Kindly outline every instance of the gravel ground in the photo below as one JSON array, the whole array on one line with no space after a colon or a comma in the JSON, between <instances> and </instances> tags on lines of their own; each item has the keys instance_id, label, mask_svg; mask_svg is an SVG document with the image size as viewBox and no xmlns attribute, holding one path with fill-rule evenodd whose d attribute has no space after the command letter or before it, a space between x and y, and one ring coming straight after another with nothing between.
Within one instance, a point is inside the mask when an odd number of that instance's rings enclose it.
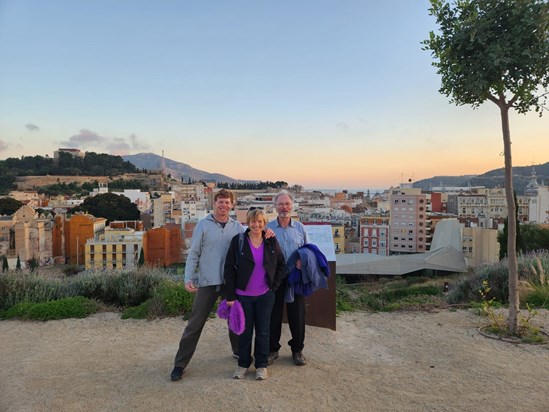
<instances>
[{"instance_id":1,"label":"gravel ground","mask_svg":"<svg viewBox=\"0 0 549 412\"><path fill-rule=\"evenodd\" d=\"M121 320L118 313L101 313L85 319L72 319L42 322L0 321L0 411L197 411L258 409L268 411L539 411L549 411L549 345L517 345L482 337L477 330L483 320L468 310L452 311L442 310L437 312L381 313L352 313L339 316L336 331L312 327L307 328L305 354L310 363L302 368L292 364L289 348L284 345L279 359L269 368L270 378L265 381L255 381L253 371L241 382L230 378L237 363L231 357L225 321L213 318L207 322L196 353L180 382L171 382L168 377L185 320L173 318L150 321L138 320ZM536 320L547 328L549 315L543 310ZM283 339L287 342L289 332L284 324Z\"/></svg>"}]
</instances>

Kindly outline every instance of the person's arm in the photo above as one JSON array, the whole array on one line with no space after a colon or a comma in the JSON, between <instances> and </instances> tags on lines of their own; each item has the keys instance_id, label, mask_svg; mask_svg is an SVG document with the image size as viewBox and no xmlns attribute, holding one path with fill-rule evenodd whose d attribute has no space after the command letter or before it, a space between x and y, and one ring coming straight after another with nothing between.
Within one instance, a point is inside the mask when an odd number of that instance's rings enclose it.
<instances>
[{"instance_id":1,"label":"person's arm","mask_svg":"<svg viewBox=\"0 0 549 412\"><path fill-rule=\"evenodd\" d=\"M190 247L186 262L184 280L186 290L191 293L195 293L197 289L198 277L197 271L202 250L203 238L203 221L199 221L193 232L191 243L191 247Z\"/></svg>"},{"instance_id":2,"label":"person's arm","mask_svg":"<svg viewBox=\"0 0 549 412\"><path fill-rule=\"evenodd\" d=\"M275 238L276 235L275 235L274 231L270 228L265 227L265 237L266 239Z\"/></svg>"},{"instance_id":3,"label":"person's arm","mask_svg":"<svg viewBox=\"0 0 549 412\"><path fill-rule=\"evenodd\" d=\"M282 282L287 275L286 264L284 255L280 246L276 239L272 239L274 244L277 261L276 264L276 268L275 275L273 281L272 289L276 291L279 287Z\"/></svg>"},{"instance_id":4,"label":"person's arm","mask_svg":"<svg viewBox=\"0 0 549 412\"><path fill-rule=\"evenodd\" d=\"M301 229L304 241L304 245L305 244L309 243L309 239L306 231L304 226L302 225L301 224ZM296 261L296 265L295 265L297 269L301 270L302 265L301 263L301 259L297 259Z\"/></svg>"},{"instance_id":5,"label":"person's arm","mask_svg":"<svg viewBox=\"0 0 549 412\"><path fill-rule=\"evenodd\" d=\"M236 298L236 292L235 294L236 286L236 277L237 273L236 260L236 254L238 250L239 238L240 235L236 235L231 241L225 260L224 267L225 298L229 307L231 306Z\"/></svg>"}]
</instances>

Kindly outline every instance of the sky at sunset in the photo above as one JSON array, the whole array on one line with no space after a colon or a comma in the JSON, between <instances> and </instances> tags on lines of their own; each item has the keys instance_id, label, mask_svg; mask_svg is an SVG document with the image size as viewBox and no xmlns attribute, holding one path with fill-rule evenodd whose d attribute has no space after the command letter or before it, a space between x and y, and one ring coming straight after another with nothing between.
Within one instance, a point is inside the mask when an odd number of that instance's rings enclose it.
<instances>
[{"instance_id":1,"label":"sky at sunset","mask_svg":"<svg viewBox=\"0 0 549 412\"><path fill-rule=\"evenodd\" d=\"M55 149L65 147L110 154L155 153L205 171L222 173L237 179L282 180L309 188L385 188L410 178L418 180L438 175L478 174L504 165L499 109L491 102L477 110L453 105L437 91L441 85L429 52L421 51L421 43L436 26L427 0L306 0L302 1L214 0L209 1L131 0L0 0L0 159L30 155L52 156ZM541 118L535 113L510 116L514 166L524 166L549 162L549 112Z\"/></svg>"}]
</instances>

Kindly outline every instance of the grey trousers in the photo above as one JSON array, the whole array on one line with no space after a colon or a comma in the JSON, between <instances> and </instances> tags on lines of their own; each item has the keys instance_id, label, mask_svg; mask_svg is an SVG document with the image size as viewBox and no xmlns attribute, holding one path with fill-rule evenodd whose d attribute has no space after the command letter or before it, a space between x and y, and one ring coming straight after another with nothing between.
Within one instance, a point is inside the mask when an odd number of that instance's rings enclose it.
<instances>
[{"instance_id":1,"label":"grey trousers","mask_svg":"<svg viewBox=\"0 0 549 412\"><path fill-rule=\"evenodd\" d=\"M220 286L207 286L198 288L195 297L190 317L182 335L177 353L175 357L174 366L185 369L191 360L194 353L204 326L216 301L220 295ZM238 336L229 330L229 336L233 353L238 354Z\"/></svg>"}]
</instances>

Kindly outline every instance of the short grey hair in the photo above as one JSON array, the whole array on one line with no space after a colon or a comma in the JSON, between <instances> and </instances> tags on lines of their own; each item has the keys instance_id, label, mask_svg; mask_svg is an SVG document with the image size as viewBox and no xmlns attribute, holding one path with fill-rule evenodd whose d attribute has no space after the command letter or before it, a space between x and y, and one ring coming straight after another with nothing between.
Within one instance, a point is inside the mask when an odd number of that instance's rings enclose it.
<instances>
[{"instance_id":1,"label":"short grey hair","mask_svg":"<svg viewBox=\"0 0 549 412\"><path fill-rule=\"evenodd\" d=\"M294 198L292 194L289 191L285 190L280 190L282 191L278 192L274 199L274 204L276 205L279 198L280 197L284 195L288 196L293 204L294 202Z\"/></svg>"}]
</instances>

